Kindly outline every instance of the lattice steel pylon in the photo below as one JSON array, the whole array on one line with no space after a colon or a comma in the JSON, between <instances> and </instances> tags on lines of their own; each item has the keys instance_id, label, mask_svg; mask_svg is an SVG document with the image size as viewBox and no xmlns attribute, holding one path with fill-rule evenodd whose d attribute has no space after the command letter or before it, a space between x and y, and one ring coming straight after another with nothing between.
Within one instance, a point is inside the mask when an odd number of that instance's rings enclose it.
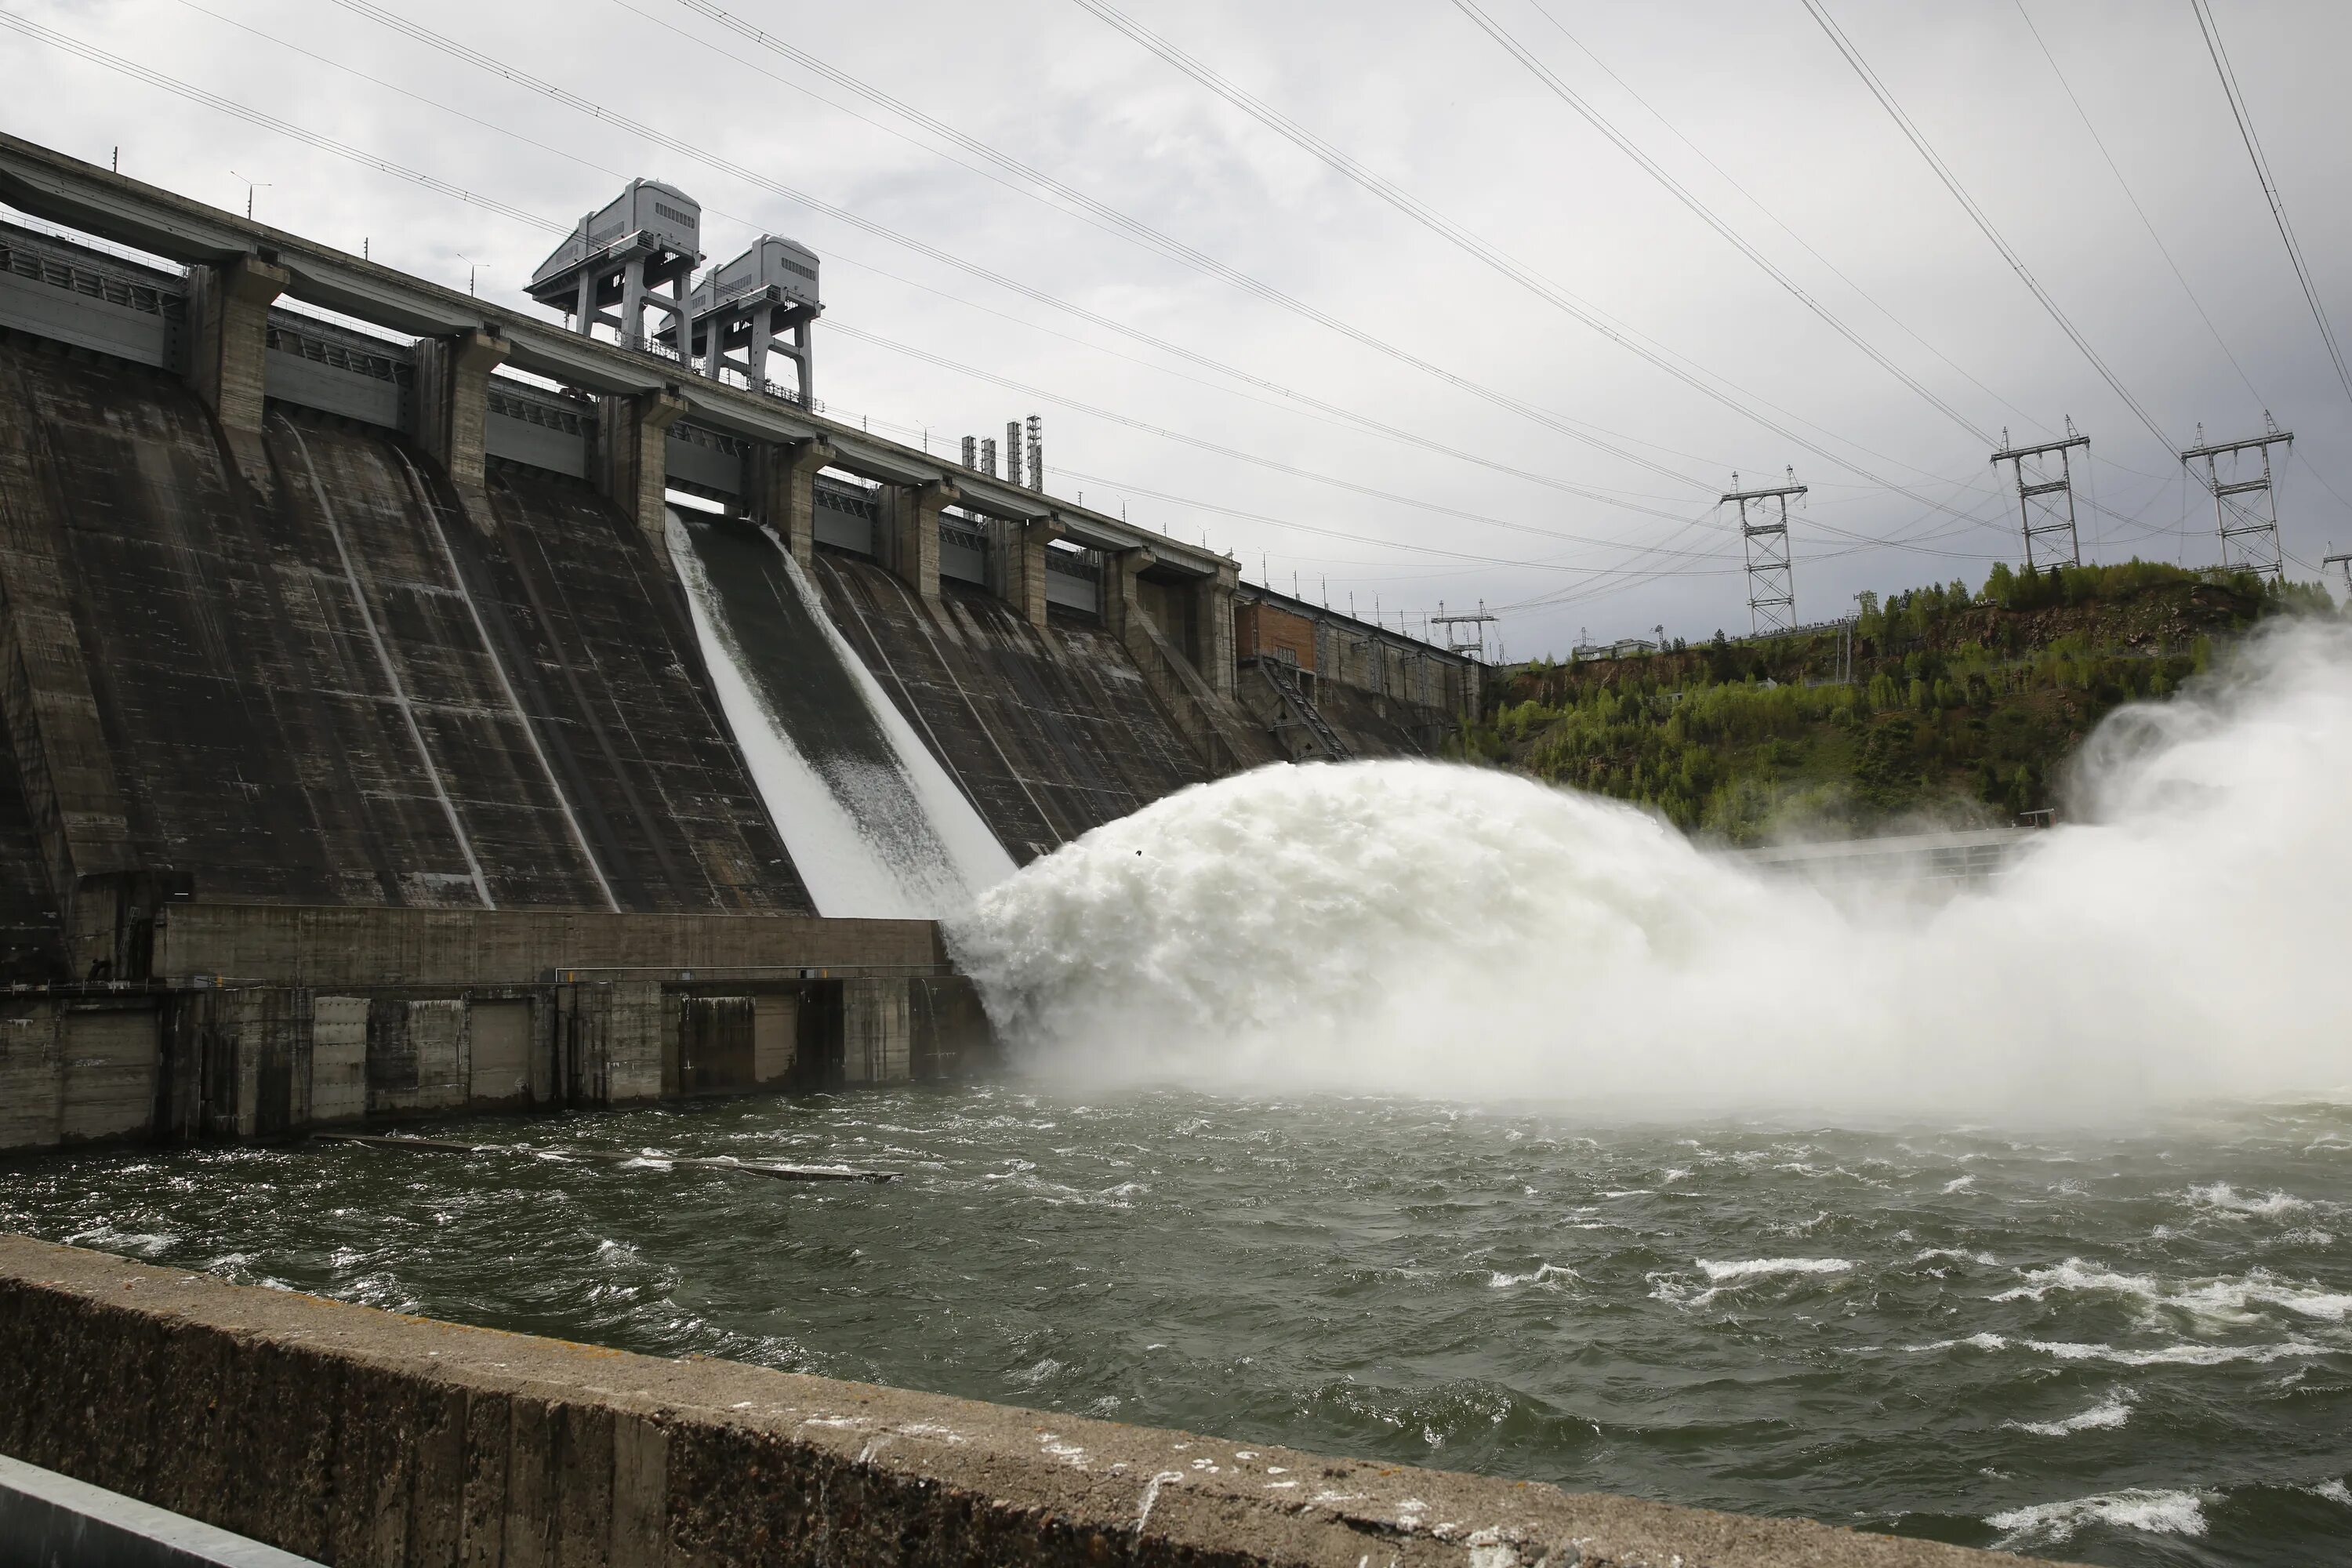
<instances>
[{"instance_id":1,"label":"lattice steel pylon","mask_svg":"<svg viewBox=\"0 0 2352 1568\"><path fill-rule=\"evenodd\" d=\"M2072 483L2071 453L2075 447L2087 449L2088 438L2078 434L2068 417L2064 439L2020 447L2010 447L2007 427L2003 429L2003 448L1992 454L1991 463L2011 462L2020 505L2027 568L2030 572L2053 564L2074 566L2081 564ZM2054 457L2058 468L2053 478L2048 465Z\"/></svg>"},{"instance_id":2,"label":"lattice steel pylon","mask_svg":"<svg viewBox=\"0 0 2352 1568\"><path fill-rule=\"evenodd\" d=\"M1733 473L1734 490L1720 497L1720 502L1738 504L1748 581L1752 634L1759 636L1794 631L1793 568L1789 537L1787 510L1789 497L1806 495L1808 487L1794 482L1792 468L1787 471L1790 482L1780 487L1749 490L1739 490L1738 472Z\"/></svg>"},{"instance_id":3,"label":"lattice steel pylon","mask_svg":"<svg viewBox=\"0 0 2352 1568\"><path fill-rule=\"evenodd\" d=\"M2323 583L2329 573L2333 572L2341 578L2348 606L2352 606L2352 552L2335 552L2332 541L2321 563Z\"/></svg>"},{"instance_id":4,"label":"lattice steel pylon","mask_svg":"<svg viewBox=\"0 0 2352 1568\"><path fill-rule=\"evenodd\" d=\"M2283 574L2283 552L2277 526L2270 447L2292 444L2293 432L2280 432L2266 410L2264 434L2243 440L2207 444L2200 424L2198 445L2179 454L2185 468L2201 457L2208 467L2205 485L2214 497L2222 566L2277 579ZM2260 455L2260 476L2225 481L2219 471L2223 458L2237 459L2250 451Z\"/></svg>"}]
</instances>

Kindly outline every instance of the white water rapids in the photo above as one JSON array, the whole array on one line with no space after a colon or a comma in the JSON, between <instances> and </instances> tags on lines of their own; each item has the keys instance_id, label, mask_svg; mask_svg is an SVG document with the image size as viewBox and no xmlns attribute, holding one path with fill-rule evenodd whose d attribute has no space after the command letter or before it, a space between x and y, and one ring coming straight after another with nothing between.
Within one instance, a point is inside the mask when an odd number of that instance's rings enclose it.
<instances>
[{"instance_id":1,"label":"white water rapids","mask_svg":"<svg viewBox=\"0 0 2352 1568\"><path fill-rule=\"evenodd\" d=\"M2126 709L2090 739L2071 795L2079 824L2051 830L2004 879L1932 910L1856 910L1704 853L1642 812L1499 772L1419 762L1271 768L1186 791L1089 834L987 893L953 938L1004 1031L1034 1066L1072 1078L1560 1101L1638 1111L1727 1110L2086 1118L2195 1097L2343 1092L2352 1082L2352 1000L2340 968L2352 953L2352 632L2337 622L2273 628L2170 702Z\"/></svg>"}]
</instances>

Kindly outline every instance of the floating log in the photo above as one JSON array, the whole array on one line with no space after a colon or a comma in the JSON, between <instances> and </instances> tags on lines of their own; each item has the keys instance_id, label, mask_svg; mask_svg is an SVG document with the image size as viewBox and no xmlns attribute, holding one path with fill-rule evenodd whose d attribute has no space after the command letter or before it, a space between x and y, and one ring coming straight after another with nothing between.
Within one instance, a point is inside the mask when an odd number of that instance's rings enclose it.
<instances>
[{"instance_id":1,"label":"floating log","mask_svg":"<svg viewBox=\"0 0 2352 1568\"><path fill-rule=\"evenodd\" d=\"M837 1166L803 1165L741 1160L731 1157L685 1157L565 1146L475 1145L423 1137L331 1133L316 1135L318 1141L421 1152L577 1160L619 1164L639 1162L670 1167L716 1170L789 1181L886 1183L896 1179L897 1173Z\"/></svg>"}]
</instances>

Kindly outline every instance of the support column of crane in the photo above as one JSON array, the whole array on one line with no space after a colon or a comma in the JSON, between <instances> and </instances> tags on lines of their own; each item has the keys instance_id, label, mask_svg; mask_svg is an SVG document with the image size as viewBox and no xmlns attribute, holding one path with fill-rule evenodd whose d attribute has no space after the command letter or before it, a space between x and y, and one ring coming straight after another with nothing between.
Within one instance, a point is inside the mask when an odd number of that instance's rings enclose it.
<instances>
[{"instance_id":1,"label":"support column of crane","mask_svg":"<svg viewBox=\"0 0 2352 1568\"><path fill-rule=\"evenodd\" d=\"M2203 483L2214 497L2222 566L2275 579L2283 574L2283 552L2277 526L2270 447L2292 444L2293 433L2278 431L2266 410L2264 434L2246 439L2207 444L2200 426L2198 445L2179 454L2185 468L2202 458L2208 470ZM2260 476L2225 481L2220 475L2222 459L2238 459L2250 452L2260 456Z\"/></svg>"},{"instance_id":2,"label":"support column of crane","mask_svg":"<svg viewBox=\"0 0 2352 1568\"><path fill-rule=\"evenodd\" d=\"M1738 503L1745 551L1753 635L1763 636L1794 631L1797 623L1793 605L1793 570L1788 530L1788 500L1807 494L1808 487L1794 482L1792 468L1787 471L1789 482L1783 486L1752 490L1739 490L1738 472L1733 474L1734 490L1720 497L1721 503Z\"/></svg>"},{"instance_id":3,"label":"support column of crane","mask_svg":"<svg viewBox=\"0 0 2352 1568\"><path fill-rule=\"evenodd\" d=\"M2022 447L2010 447L2008 429L2003 427L2003 448L1992 454L1991 464L2011 463L2020 505L2027 570L2038 570L2053 565L2081 565L2072 482L2071 456L2074 447L2087 449L2088 438L2078 434L2068 417L2064 439ZM2054 458L2058 470L2053 478L2049 465Z\"/></svg>"}]
</instances>

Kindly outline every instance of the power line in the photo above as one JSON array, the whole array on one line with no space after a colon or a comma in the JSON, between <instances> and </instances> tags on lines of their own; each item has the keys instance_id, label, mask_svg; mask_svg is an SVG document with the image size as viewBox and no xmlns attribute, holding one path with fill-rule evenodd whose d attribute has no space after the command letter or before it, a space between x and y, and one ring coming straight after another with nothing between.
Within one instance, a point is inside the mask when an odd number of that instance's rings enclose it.
<instances>
[{"instance_id":1,"label":"power line","mask_svg":"<svg viewBox=\"0 0 2352 1568\"><path fill-rule=\"evenodd\" d=\"M719 157L696 146L608 111L581 97L519 71L490 57L389 13L365 0L335 0L336 4L457 58L547 96L581 112L584 112L607 122L621 126L652 142L771 190L812 208L850 222L868 232L876 234L992 281L1104 325L1186 358L1272 387L1273 384L1232 370L1193 352L1137 331L1088 311L1071 306L1050 296L936 249L890 230L778 183L730 161ZM1980 524L1980 521L1958 510L1923 497L1905 487L1881 478L1848 459L1843 458L1749 412L1749 416L1808 450L1836 463L1886 489L1904 495L1916 503L1932 509L1945 511L1967 523ZM1508 400L1512 405L1528 412L1530 416L1550 424L1580 439L1675 479L1686 480L1686 477L1596 441L1591 437L1559 425L1558 421L1540 411L1518 404L1517 400ZM1899 539L1885 540L1833 529L1844 538L1876 546L1895 546L1925 549ZM1723 396L1685 373L1675 369L1674 374L1680 375L1695 387L1722 400ZM1484 396L1505 396L1465 382L1460 384ZM1426 366L1432 373L1450 381L1461 382L1459 378L1434 366ZM1611 503L1628 507L1632 510L1653 511L1656 510L1618 500ZM1347 417L1360 419L1360 416L1334 408ZM1067 402L1055 395L1040 393L1057 401ZM1927 554L1949 554L1953 552L1927 550ZM1727 399L1723 399L1737 411L1747 412ZM1077 0L1092 8L1093 0ZM1499 527L1526 527L1498 522ZM1407 501L1407 504L1423 505L1429 504ZM1418 365L1426 363L1416 360L1412 362ZM1286 389L1274 388L1290 395ZM975 373L984 376L991 373ZM1579 491L1590 495L1590 491Z\"/></svg>"},{"instance_id":2,"label":"power line","mask_svg":"<svg viewBox=\"0 0 2352 1568\"><path fill-rule=\"evenodd\" d=\"M1436 374L1485 396L1486 391L1404 351L1381 334L1359 328L1221 260L889 94L733 15L710 0L677 0L677 4L984 161L1036 190L1007 185L1044 203L1040 189L1082 210L1075 215L1155 253L1220 279L1255 298L1297 314L1422 372ZM767 79L804 92L809 89L706 43L702 46ZM1602 447L1614 456L1656 467L1617 448ZM1696 482L1688 476L1658 469L1685 482ZM613 0L623 8L637 12L626 0Z\"/></svg>"},{"instance_id":3,"label":"power line","mask_svg":"<svg viewBox=\"0 0 2352 1568\"><path fill-rule=\"evenodd\" d=\"M1929 405L1980 441L1990 441L1990 436L1845 323L1616 127L1473 0L1453 0L1457 9L1523 66L1535 79L1636 163L1647 174L1799 302Z\"/></svg>"},{"instance_id":4,"label":"power line","mask_svg":"<svg viewBox=\"0 0 2352 1568\"><path fill-rule=\"evenodd\" d=\"M2141 204L2021 0L2013 0L2021 19L2130 205L2187 297L2223 353L2258 404L2265 402L2194 291Z\"/></svg>"},{"instance_id":5,"label":"power line","mask_svg":"<svg viewBox=\"0 0 2352 1568\"><path fill-rule=\"evenodd\" d=\"M1231 395L1318 418L1322 422L1402 442L1529 481L1611 504L1627 493L1581 486L1482 457L1408 429L1286 390L1283 402L1265 398L1055 330L899 275L828 247L827 261L843 263L1045 334ZM185 7L311 60L520 142L611 177L625 178L622 172L417 93L215 12L193 0L178 0ZM706 213L756 229L757 225L715 207L705 207ZM1310 411L1330 409L1328 416Z\"/></svg>"},{"instance_id":6,"label":"power line","mask_svg":"<svg viewBox=\"0 0 2352 1568\"><path fill-rule=\"evenodd\" d=\"M484 71L704 165L926 258L1165 353L1347 417L1358 417L1337 405L1310 399L1277 384L1075 304L787 184L761 172L619 113L364 0L332 0L341 7ZM1688 486L1700 481L1596 437L1548 410L1411 355L1392 345L1375 345L1414 368L1603 452Z\"/></svg>"},{"instance_id":7,"label":"power line","mask_svg":"<svg viewBox=\"0 0 2352 1568\"><path fill-rule=\"evenodd\" d=\"M1184 497L1062 467L1056 471L1085 483L1106 486L1118 492L1159 500L1180 507L1309 534L1345 540L1353 543L1375 543L1381 547L1479 563L1592 574L1612 573L1622 569L1615 566L1579 566L1561 563L1488 556L1407 542L1367 540L1361 535L1219 503ZM1680 552L1696 560L1720 559L1718 555ZM1693 569L1688 574L1711 575L1713 572Z\"/></svg>"},{"instance_id":8,"label":"power line","mask_svg":"<svg viewBox=\"0 0 2352 1568\"><path fill-rule=\"evenodd\" d=\"M1984 383L1921 334L1818 249L1652 103L1601 57L1561 24L1543 0L1528 0L1541 17L1664 129L1782 233L1901 332L1987 396L2030 421L2034 416Z\"/></svg>"},{"instance_id":9,"label":"power line","mask_svg":"<svg viewBox=\"0 0 2352 1568\"><path fill-rule=\"evenodd\" d=\"M1159 437L1293 477L1438 514L1510 531L1605 548L1622 548L1625 542L1599 539L1506 520L1362 484L1227 446L1092 405L831 319L828 330L858 341ZM1818 527L1843 539L1869 546L1912 549L1934 555L1958 553L1931 550L1914 540L1879 538L1821 522ZM1656 508L1626 505L1626 509L1679 523L1702 521ZM1958 554L1958 558L1977 559L1973 554Z\"/></svg>"},{"instance_id":10,"label":"power line","mask_svg":"<svg viewBox=\"0 0 2352 1568\"><path fill-rule=\"evenodd\" d=\"M205 106L319 149L420 184L468 205L499 214L546 232L556 233L568 232L566 226L509 205L490 199L450 183L378 157L362 150L310 132L292 123L246 107L232 100L181 81L94 47L0 10L0 24L9 25L21 32L73 55ZM1635 549L1627 562L1614 566L1572 568L1599 576L1621 575L1633 570L1633 563L1661 553L1664 549L1663 543ZM1578 536L1549 533L1546 531L1504 522L1499 520L1479 518L1475 514L1461 514L1479 521L1491 521L1504 527L1611 548L1621 547L1624 542L1584 539ZM1555 570L1564 569L1554 563L1521 562L1495 557L1480 557L1458 552L1437 552L1485 563L1538 566ZM1915 548L1908 542L1902 540L1876 540L1843 531L1835 531L1864 548L1887 547ZM1318 532L1339 538L1354 538L1359 536L1288 522L1282 520L1264 519L1283 526L1300 528L1304 531ZM1670 538L1675 537L1705 521L1705 514L1696 519L1675 519L1683 524ZM1664 552L1692 559L1706 559L1703 553L1685 551L1664 551ZM1414 502L1408 498L1388 496L1387 492L1372 491L1386 498L1402 500L1407 504L1428 504ZM422 102L433 102L396 88L392 89ZM1672 518L1676 515L1643 508L1654 514ZM1381 541L1383 547L1425 549L1429 547L1394 546ZM1173 432L1158 432L1180 440L1186 439ZM1235 511L1235 516L1255 517L1260 515ZM1662 574L1675 574L1669 571L1651 574L1653 577ZM501 128L488 125L486 121L475 121L495 131ZM1035 391L1041 395L1054 396L1038 389L1024 389ZM1251 460L1248 454L1234 453L1246 460ZM1927 552L1931 553L1954 553L1946 552ZM1067 403L1066 398L1055 400ZM1939 508L1948 511L1951 508ZM1110 416L1116 419L1123 416ZM529 138L518 138L528 142ZM1203 505L1207 503L1186 503ZM322 57L311 56L315 59ZM475 117L463 116L470 120Z\"/></svg>"},{"instance_id":11,"label":"power line","mask_svg":"<svg viewBox=\"0 0 2352 1568\"><path fill-rule=\"evenodd\" d=\"M2294 234L2265 155L2251 121L2251 116L2206 0L2190 0L2206 43L2222 83L2239 131L2331 362L2348 397L2352 399L2352 376L2316 290L2299 241Z\"/></svg>"},{"instance_id":12,"label":"power line","mask_svg":"<svg viewBox=\"0 0 2352 1568\"><path fill-rule=\"evenodd\" d=\"M97 48L6 11L0 11L0 24L41 42L189 100L320 150L527 225L560 234L569 232L569 227L314 132Z\"/></svg>"},{"instance_id":13,"label":"power line","mask_svg":"<svg viewBox=\"0 0 2352 1568\"><path fill-rule=\"evenodd\" d=\"M1336 415L1360 424L1380 425L1352 411L1311 399L1171 342L1146 334L955 257L759 174L751 170L607 110L599 105L362 0L335 0L345 8L481 69L549 97L569 108L625 130L658 145L679 153L896 243L1195 363L1264 386L1285 396L1328 409ZM1679 480L1685 478L1567 427L1543 411L1521 405L1533 416L1582 439ZM1589 489L1545 479L1518 469L1520 474L1586 497L1642 510L1656 510L1617 500ZM1925 500L1848 463L1858 473L1913 500L1966 519L1966 514ZM1876 544L1895 544L1902 542L1870 540L1864 535L1846 534L1850 538ZM1423 443L1454 456L1454 450L1423 439ZM1451 374L1431 367L1432 372L1453 380ZM1830 456L1798 438L1808 449ZM1393 426L1381 426L1381 434L1395 430ZM1479 389L1483 395L1506 396Z\"/></svg>"},{"instance_id":14,"label":"power line","mask_svg":"<svg viewBox=\"0 0 2352 1568\"><path fill-rule=\"evenodd\" d=\"M1511 521L1325 474L1159 426L1139 418L1086 403L829 318L830 331L1158 437L1323 485L1472 522L1583 544L1614 548L1623 543ZM1625 509L1675 521L1685 521L1685 514L1643 505Z\"/></svg>"},{"instance_id":15,"label":"power line","mask_svg":"<svg viewBox=\"0 0 2352 1568\"><path fill-rule=\"evenodd\" d=\"M310 145L423 184L440 193L552 233L569 233L567 226L484 197L448 183L404 167L197 89L50 31L2 10L0 23L91 61ZM833 322L829 330L907 353L1168 439L1364 494L1502 528L1607 548L1620 547L1623 542L1555 532L1373 489L1267 459L1068 399L867 333L845 323ZM1683 521L1680 514L1637 508L1674 521ZM1465 556L1506 564L1536 564Z\"/></svg>"},{"instance_id":16,"label":"power line","mask_svg":"<svg viewBox=\"0 0 2352 1568\"><path fill-rule=\"evenodd\" d=\"M1688 386L1807 452L1915 500L1922 500L1905 488L1782 426L1740 399L1762 404L1801 423L1811 424L1709 372L1706 375L1732 388L1728 393L1678 363L1664 350L1636 340L1638 335L1608 321L1601 313L1436 211L1374 171L1125 15L1105 0L1072 0L1076 4L1356 184L1542 300ZM1859 444L1833 434L1831 437L1866 452Z\"/></svg>"},{"instance_id":17,"label":"power line","mask_svg":"<svg viewBox=\"0 0 2352 1568\"><path fill-rule=\"evenodd\" d=\"M50 31L2 10L0 22L90 61L308 144L423 184L446 195L553 233L570 232L563 224L478 195L445 181L404 167L238 104ZM875 336L845 323L835 322L832 330L1011 386L1014 389L1143 430L1166 439L1196 446L1242 460L1255 462L1299 477L1335 485L1382 499L1520 531L1606 548L1621 547L1623 542L1566 534L1492 518L1361 486L1222 447L1020 384ZM1472 555L1465 552L1439 551L1435 552L1493 564L1540 566L1548 563ZM1360 537L1304 525L1285 523L1304 531L1344 538ZM1677 514L1640 508L1673 521L1686 521ZM1602 568L1580 568L1593 572Z\"/></svg>"},{"instance_id":18,"label":"power line","mask_svg":"<svg viewBox=\"0 0 2352 1568\"><path fill-rule=\"evenodd\" d=\"M2170 449L2173 444L2156 420L2126 387L2004 238L1846 37L1828 15L1821 0L1802 0L1824 33L1968 215L2091 365L2145 426Z\"/></svg>"}]
</instances>

